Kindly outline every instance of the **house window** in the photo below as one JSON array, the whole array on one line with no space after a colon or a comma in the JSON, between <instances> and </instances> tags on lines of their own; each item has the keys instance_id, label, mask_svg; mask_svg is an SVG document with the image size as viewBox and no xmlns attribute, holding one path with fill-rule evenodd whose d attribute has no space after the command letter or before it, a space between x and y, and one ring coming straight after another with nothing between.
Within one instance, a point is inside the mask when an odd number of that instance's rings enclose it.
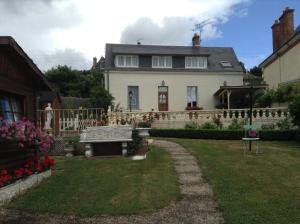
<instances>
[{"instance_id":1,"label":"house window","mask_svg":"<svg viewBox=\"0 0 300 224\"><path fill-rule=\"evenodd\" d=\"M139 108L139 87L137 86L128 86L128 108L131 108L133 110L138 110Z\"/></svg>"},{"instance_id":2,"label":"house window","mask_svg":"<svg viewBox=\"0 0 300 224\"><path fill-rule=\"evenodd\" d=\"M170 56L152 56L152 67L155 68L172 68L172 57Z\"/></svg>"},{"instance_id":3,"label":"house window","mask_svg":"<svg viewBox=\"0 0 300 224\"><path fill-rule=\"evenodd\" d=\"M203 69L207 68L207 57L185 57L185 68L196 69Z\"/></svg>"},{"instance_id":4,"label":"house window","mask_svg":"<svg viewBox=\"0 0 300 224\"><path fill-rule=\"evenodd\" d=\"M4 118L5 120L14 121L20 120L24 116L23 111L22 101L20 98L12 96L4 96L4 94L0 94L0 117Z\"/></svg>"},{"instance_id":5,"label":"house window","mask_svg":"<svg viewBox=\"0 0 300 224\"><path fill-rule=\"evenodd\" d=\"M197 86L188 86L187 89L187 107L195 107L199 106L197 104Z\"/></svg>"},{"instance_id":6,"label":"house window","mask_svg":"<svg viewBox=\"0 0 300 224\"><path fill-rule=\"evenodd\" d=\"M117 55L115 59L115 63L116 67L138 67L138 56L136 55Z\"/></svg>"}]
</instances>

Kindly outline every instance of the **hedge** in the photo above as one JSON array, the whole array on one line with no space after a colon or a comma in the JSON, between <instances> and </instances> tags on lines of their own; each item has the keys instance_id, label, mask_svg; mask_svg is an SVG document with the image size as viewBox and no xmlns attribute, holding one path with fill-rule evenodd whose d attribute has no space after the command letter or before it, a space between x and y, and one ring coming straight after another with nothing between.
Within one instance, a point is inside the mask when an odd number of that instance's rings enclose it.
<instances>
[{"instance_id":1,"label":"hedge","mask_svg":"<svg viewBox=\"0 0 300 224\"><path fill-rule=\"evenodd\" d=\"M189 129L150 129L150 137L161 137L182 138L203 139L207 139L230 140L240 140L244 135L244 130L215 130L195 129L197 130ZM300 135L299 131L293 130L284 131L274 130L261 130L259 133L260 139L265 140L279 140L283 141L298 140Z\"/></svg>"}]
</instances>

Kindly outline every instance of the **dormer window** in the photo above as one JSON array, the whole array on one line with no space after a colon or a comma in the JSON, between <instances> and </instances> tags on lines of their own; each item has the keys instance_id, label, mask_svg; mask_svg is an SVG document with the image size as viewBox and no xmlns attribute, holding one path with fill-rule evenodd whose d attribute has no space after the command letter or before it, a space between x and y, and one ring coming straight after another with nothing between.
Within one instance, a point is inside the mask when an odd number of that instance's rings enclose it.
<instances>
[{"instance_id":1,"label":"dormer window","mask_svg":"<svg viewBox=\"0 0 300 224\"><path fill-rule=\"evenodd\" d=\"M227 68L233 67L231 63L228 61L221 61L220 63L222 67Z\"/></svg>"},{"instance_id":2,"label":"dormer window","mask_svg":"<svg viewBox=\"0 0 300 224\"><path fill-rule=\"evenodd\" d=\"M189 56L185 57L185 68L192 69L206 69L207 67L207 57L198 57Z\"/></svg>"},{"instance_id":3,"label":"dormer window","mask_svg":"<svg viewBox=\"0 0 300 224\"><path fill-rule=\"evenodd\" d=\"M138 56L136 55L117 55L115 59L115 66L118 67L138 67Z\"/></svg>"},{"instance_id":4,"label":"dormer window","mask_svg":"<svg viewBox=\"0 0 300 224\"><path fill-rule=\"evenodd\" d=\"M172 68L172 57L170 56L152 56L152 68Z\"/></svg>"}]
</instances>

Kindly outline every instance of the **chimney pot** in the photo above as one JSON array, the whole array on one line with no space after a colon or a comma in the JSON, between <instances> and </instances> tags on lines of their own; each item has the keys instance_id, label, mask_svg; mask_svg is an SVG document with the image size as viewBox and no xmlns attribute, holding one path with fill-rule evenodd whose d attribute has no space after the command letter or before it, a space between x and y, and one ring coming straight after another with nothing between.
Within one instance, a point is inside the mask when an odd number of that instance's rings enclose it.
<instances>
[{"instance_id":1,"label":"chimney pot","mask_svg":"<svg viewBox=\"0 0 300 224\"><path fill-rule=\"evenodd\" d=\"M93 57L93 64L92 68L95 69L97 64L97 57Z\"/></svg>"},{"instance_id":2,"label":"chimney pot","mask_svg":"<svg viewBox=\"0 0 300 224\"><path fill-rule=\"evenodd\" d=\"M275 21L271 28L272 28L273 44L273 51L275 51L281 47L294 33L294 10L289 8L290 7L286 7L283 11L282 15L279 17L279 21L277 20L275 20Z\"/></svg>"},{"instance_id":3,"label":"chimney pot","mask_svg":"<svg viewBox=\"0 0 300 224\"><path fill-rule=\"evenodd\" d=\"M192 43L194 47L200 46L200 35L199 35L195 33L192 39Z\"/></svg>"}]
</instances>

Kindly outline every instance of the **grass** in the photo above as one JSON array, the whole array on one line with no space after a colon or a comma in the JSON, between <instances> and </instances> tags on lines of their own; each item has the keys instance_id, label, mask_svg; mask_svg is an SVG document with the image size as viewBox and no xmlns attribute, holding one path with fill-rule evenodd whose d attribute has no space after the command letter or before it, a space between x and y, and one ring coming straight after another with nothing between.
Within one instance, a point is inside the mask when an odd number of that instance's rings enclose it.
<instances>
[{"instance_id":1,"label":"grass","mask_svg":"<svg viewBox=\"0 0 300 224\"><path fill-rule=\"evenodd\" d=\"M168 154L163 150L153 146L151 151L148 155L146 160L140 161L133 161L127 158L101 159L96 159L88 160L82 157L66 158L59 158L55 169L63 169L36 188L30 190L25 194L9 203L6 207L33 213L53 213L84 216L111 215L124 215L147 212L166 206L173 200L177 200L180 196L179 185L172 160Z\"/></svg>"},{"instance_id":2,"label":"grass","mask_svg":"<svg viewBox=\"0 0 300 224\"><path fill-rule=\"evenodd\" d=\"M267 224L265 223L280 224L284 223L293 224L300 223L300 148L296 143L282 142L261 142L259 147L264 149L264 153L260 155L250 154L243 155L242 146L242 141L236 141L177 139L171 139L185 147L198 159L199 166L203 169L204 177L213 187L216 199L227 223L232 224Z\"/></svg>"}]
</instances>

